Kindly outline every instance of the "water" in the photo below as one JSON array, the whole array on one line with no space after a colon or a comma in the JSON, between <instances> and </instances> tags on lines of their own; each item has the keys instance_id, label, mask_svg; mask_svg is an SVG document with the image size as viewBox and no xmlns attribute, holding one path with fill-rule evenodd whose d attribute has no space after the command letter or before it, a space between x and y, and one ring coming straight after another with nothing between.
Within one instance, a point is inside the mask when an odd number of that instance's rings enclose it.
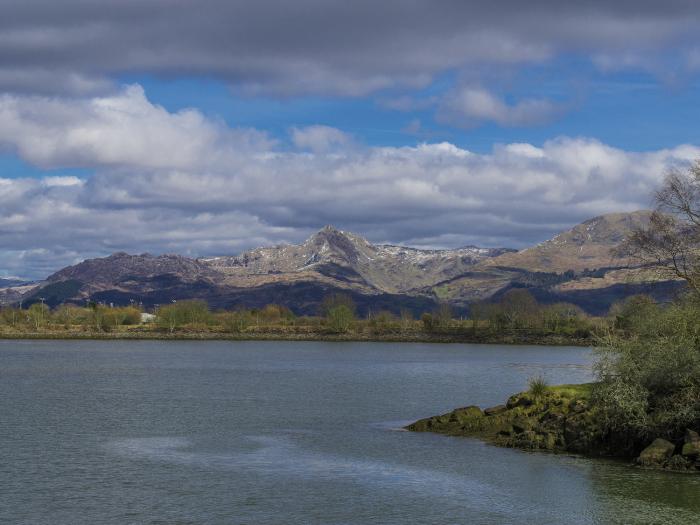
<instances>
[{"instance_id":1,"label":"water","mask_svg":"<svg viewBox=\"0 0 700 525\"><path fill-rule=\"evenodd\" d=\"M591 352L580 348L407 344L254 342L66 342L0 341L0 523L47 524L258 524L477 523L481 524L700 523L700 477L662 472L645 472L614 462L495 448L475 440L399 431L402 424L466 404L493 405L525 387L529 377L543 374L550 383L581 382L591 379Z\"/></svg>"}]
</instances>

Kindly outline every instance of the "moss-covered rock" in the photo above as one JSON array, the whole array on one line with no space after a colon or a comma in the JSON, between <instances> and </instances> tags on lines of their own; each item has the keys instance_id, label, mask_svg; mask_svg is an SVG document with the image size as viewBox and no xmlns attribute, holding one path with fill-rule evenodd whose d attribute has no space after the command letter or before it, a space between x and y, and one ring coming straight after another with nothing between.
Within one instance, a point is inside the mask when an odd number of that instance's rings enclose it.
<instances>
[{"instance_id":1,"label":"moss-covered rock","mask_svg":"<svg viewBox=\"0 0 700 525\"><path fill-rule=\"evenodd\" d=\"M587 409L591 386L563 385L558 387L548 387L542 395L535 397L526 392L511 396L506 404L488 408L483 411L473 406L462 408L449 413L420 420L406 428L415 431L429 431L451 435L476 436L502 446L529 449L539 449L553 451L561 451L570 450L568 443L572 443L578 452L592 452L594 446L601 441L600 433L594 419L588 416Z\"/></svg>"},{"instance_id":2,"label":"moss-covered rock","mask_svg":"<svg viewBox=\"0 0 700 525\"><path fill-rule=\"evenodd\" d=\"M665 466L673 454L675 447L673 443L661 438L657 438L641 452L637 462L643 466L660 467Z\"/></svg>"}]
</instances>

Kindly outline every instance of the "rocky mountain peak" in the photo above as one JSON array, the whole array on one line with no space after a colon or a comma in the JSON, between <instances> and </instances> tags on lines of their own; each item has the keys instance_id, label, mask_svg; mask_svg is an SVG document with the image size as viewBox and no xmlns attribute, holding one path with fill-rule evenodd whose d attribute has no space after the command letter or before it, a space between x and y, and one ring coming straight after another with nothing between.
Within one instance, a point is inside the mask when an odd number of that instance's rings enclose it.
<instances>
[{"instance_id":1,"label":"rocky mountain peak","mask_svg":"<svg viewBox=\"0 0 700 525\"><path fill-rule=\"evenodd\" d=\"M354 265L362 257L362 252L371 247L371 244L363 238L337 229L332 226L327 225L310 237L302 246L311 252L308 255L314 259L314 262L320 262L324 261L331 262L338 264L345 264Z\"/></svg>"}]
</instances>

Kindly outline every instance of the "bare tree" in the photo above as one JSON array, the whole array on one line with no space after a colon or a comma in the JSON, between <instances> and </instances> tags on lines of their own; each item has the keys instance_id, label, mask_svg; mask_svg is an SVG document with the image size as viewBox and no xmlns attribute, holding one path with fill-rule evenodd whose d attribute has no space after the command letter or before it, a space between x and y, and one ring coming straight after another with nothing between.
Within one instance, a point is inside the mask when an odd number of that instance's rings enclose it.
<instances>
[{"instance_id":1,"label":"bare tree","mask_svg":"<svg viewBox=\"0 0 700 525\"><path fill-rule=\"evenodd\" d=\"M700 161L697 161L685 171L673 169L668 172L662 186L655 194L656 209L651 216L648 226L635 229L621 247L621 252L638 260L643 264L652 266L658 271L660 276L670 278L680 278L686 281L693 291L700 295Z\"/></svg>"}]
</instances>

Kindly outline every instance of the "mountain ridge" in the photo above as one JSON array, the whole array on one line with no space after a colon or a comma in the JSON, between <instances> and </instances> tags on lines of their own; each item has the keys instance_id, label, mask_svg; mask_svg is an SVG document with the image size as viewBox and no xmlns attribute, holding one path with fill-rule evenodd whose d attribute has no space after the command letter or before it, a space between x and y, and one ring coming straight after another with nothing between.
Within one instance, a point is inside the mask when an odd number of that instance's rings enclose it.
<instances>
[{"instance_id":1,"label":"mountain ridge","mask_svg":"<svg viewBox=\"0 0 700 525\"><path fill-rule=\"evenodd\" d=\"M42 296L51 304L97 300L119 304L136 301L149 305L187 298L205 299L213 306L225 308L258 305L264 300L282 303L300 313L315 313L325 294L341 292L349 294L360 304L370 305L381 297L382 304L396 311L407 304L429 307L446 301L465 311L473 301L492 300L512 287L527 287L549 302L586 295L587 310L595 313L606 309L612 300L625 295L627 289L634 292L661 289L651 281L638 280L626 288L630 270L627 262L614 257L611 250L634 228L645 224L651 212L639 211L594 217L534 246L518 251L506 248L482 248L471 246L454 249L428 250L390 244L373 244L360 235L325 226L301 243L257 248L230 256L191 258L173 254L162 255L115 253L107 257L92 259L59 270L22 297L26 300ZM600 305L596 306L596 296L601 296Z\"/></svg>"}]
</instances>

